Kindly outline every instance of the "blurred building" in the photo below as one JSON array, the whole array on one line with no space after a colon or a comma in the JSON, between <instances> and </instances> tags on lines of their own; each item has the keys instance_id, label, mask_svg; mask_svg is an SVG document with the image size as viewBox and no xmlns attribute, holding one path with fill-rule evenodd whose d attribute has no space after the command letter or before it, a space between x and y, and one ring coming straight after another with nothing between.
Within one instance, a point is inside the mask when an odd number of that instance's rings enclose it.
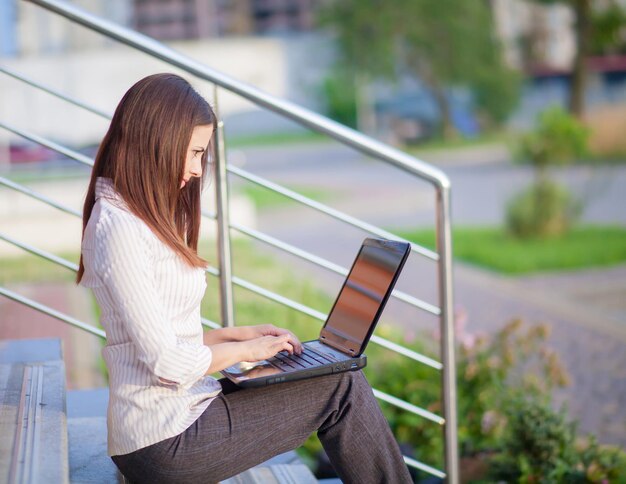
<instances>
[{"instance_id":1,"label":"blurred building","mask_svg":"<svg viewBox=\"0 0 626 484\"><path fill-rule=\"evenodd\" d=\"M87 49L108 44L104 39L84 29L72 28L69 22L25 1L15 0L0 0L0 56L27 56L32 55L61 53L78 49ZM72 3L88 11L123 25L128 25L128 20L131 16L130 0L73 0Z\"/></svg>"},{"instance_id":2,"label":"blurred building","mask_svg":"<svg viewBox=\"0 0 626 484\"><path fill-rule=\"evenodd\" d=\"M159 40L192 40L230 36L277 35L304 33L312 31L315 26L315 8L320 3L312 0L92 0L71 0L72 4L116 23L130 27ZM14 0L0 0L0 56L18 56L45 53L55 53L87 49L107 45L107 41L86 31L74 28L68 22L24 1Z\"/></svg>"},{"instance_id":3,"label":"blurred building","mask_svg":"<svg viewBox=\"0 0 626 484\"><path fill-rule=\"evenodd\" d=\"M86 11L164 41L174 49L208 66L269 93L318 111L323 109L318 93L321 80L326 76L333 57L332 41L314 31L315 7L319 2L305 0L72 0L73 4ZM178 72L153 58L84 28L27 1L0 0L0 59L6 67L110 113L128 87L145 75L165 70ZM7 76L0 75L0 119L10 119L19 127L28 128L39 134L79 146L93 144L101 138L106 125L102 119L58 102L49 95L35 91ZM263 111L239 97L225 93L220 96L220 112L230 136L295 131L304 129L285 119ZM213 99L213 85L190 79L207 99ZM315 51L314 62L310 54Z\"/></svg>"},{"instance_id":4,"label":"blurred building","mask_svg":"<svg viewBox=\"0 0 626 484\"><path fill-rule=\"evenodd\" d=\"M236 1L224 0L133 0L133 25L137 30L159 39L192 39L233 35L255 35L280 34L311 31L315 25L314 0L240 0Z\"/></svg>"},{"instance_id":5,"label":"blurred building","mask_svg":"<svg viewBox=\"0 0 626 484\"><path fill-rule=\"evenodd\" d=\"M519 69L528 70L534 67L539 66L555 69L570 69L576 51L576 42L573 28L575 19L571 8L563 2L551 5L543 5L533 2L521 0L492 0L493 9L497 32L503 44L507 61L510 65Z\"/></svg>"}]
</instances>

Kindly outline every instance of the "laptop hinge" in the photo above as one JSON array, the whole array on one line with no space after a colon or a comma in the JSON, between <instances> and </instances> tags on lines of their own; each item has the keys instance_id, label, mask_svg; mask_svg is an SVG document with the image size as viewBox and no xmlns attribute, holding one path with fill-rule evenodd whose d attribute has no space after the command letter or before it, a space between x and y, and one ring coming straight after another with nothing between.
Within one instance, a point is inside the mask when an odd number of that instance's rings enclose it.
<instances>
[{"instance_id":1,"label":"laptop hinge","mask_svg":"<svg viewBox=\"0 0 626 484\"><path fill-rule=\"evenodd\" d=\"M323 335L321 335L319 339L320 342L333 348L343 353L352 357L357 356L355 351L345 347L336 342L335 342Z\"/></svg>"}]
</instances>

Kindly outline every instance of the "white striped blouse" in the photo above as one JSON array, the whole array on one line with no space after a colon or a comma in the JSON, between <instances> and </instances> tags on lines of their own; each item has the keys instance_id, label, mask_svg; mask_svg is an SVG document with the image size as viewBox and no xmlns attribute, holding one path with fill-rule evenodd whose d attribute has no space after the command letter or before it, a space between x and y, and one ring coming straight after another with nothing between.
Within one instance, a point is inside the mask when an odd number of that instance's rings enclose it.
<instances>
[{"instance_id":1,"label":"white striped blouse","mask_svg":"<svg viewBox=\"0 0 626 484\"><path fill-rule=\"evenodd\" d=\"M108 440L108 456L125 454L182 433L197 419L221 389L216 379L205 375L212 360L211 349L203 344L200 305L207 285L203 268L189 268L166 244L160 240L142 220L133 214L114 187L110 178L98 177L96 181L96 201L85 231L81 248L85 270L80 285L91 288L101 309L100 323L108 335L102 353L109 373Z\"/></svg>"}]
</instances>

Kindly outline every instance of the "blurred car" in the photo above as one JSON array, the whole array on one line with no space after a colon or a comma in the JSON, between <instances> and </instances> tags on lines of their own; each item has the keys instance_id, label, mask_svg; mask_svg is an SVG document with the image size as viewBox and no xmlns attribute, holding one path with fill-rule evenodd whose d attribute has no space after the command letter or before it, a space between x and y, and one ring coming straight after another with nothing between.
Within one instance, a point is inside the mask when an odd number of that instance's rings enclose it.
<instances>
[{"instance_id":1,"label":"blurred car","mask_svg":"<svg viewBox=\"0 0 626 484\"><path fill-rule=\"evenodd\" d=\"M62 155L48 148L32 142L24 142L20 143L11 143L9 146L9 162L19 164L19 163L40 162L49 161L59 159Z\"/></svg>"}]
</instances>

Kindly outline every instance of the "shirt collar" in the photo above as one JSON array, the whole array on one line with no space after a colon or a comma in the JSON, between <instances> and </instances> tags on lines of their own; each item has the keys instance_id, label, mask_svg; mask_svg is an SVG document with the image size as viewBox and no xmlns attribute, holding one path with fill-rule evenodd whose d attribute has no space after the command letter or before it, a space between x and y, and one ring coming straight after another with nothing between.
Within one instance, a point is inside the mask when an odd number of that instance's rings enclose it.
<instances>
[{"instance_id":1,"label":"shirt collar","mask_svg":"<svg viewBox=\"0 0 626 484\"><path fill-rule=\"evenodd\" d=\"M95 194L95 198L105 198L109 202L116 206L125 210L129 211L129 207L121 196L114 187L112 179L108 177L96 177Z\"/></svg>"}]
</instances>

